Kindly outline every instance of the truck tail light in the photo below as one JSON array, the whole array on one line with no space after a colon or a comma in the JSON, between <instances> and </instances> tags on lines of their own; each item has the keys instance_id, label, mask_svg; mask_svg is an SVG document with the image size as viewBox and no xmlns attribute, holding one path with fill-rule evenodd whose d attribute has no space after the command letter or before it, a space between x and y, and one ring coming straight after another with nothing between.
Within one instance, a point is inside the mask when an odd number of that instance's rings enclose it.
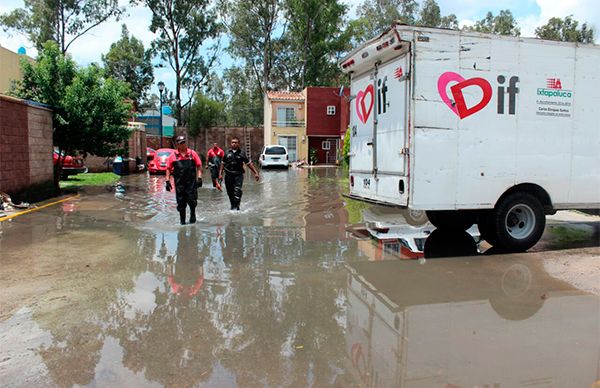
<instances>
[{"instance_id":1,"label":"truck tail light","mask_svg":"<svg viewBox=\"0 0 600 388\"><path fill-rule=\"evenodd\" d=\"M350 178L350 183L351 187L354 187L354 178L352 175Z\"/></svg>"},{"instance_id":2,"label":"truck tail light","mask_svg":"<svg viewBox=\"0 0 600 388\"><path fill-rule=\"evenodd\" d=\"M288 160L289 160L289 157L286 153L285 159Z\"/></svg>"},{"instance_id":3,"label":"truck tail light","mask_svg":"<svg viewBox=\"0 0 600 388\"><path fill-rule=\"evenodd\" d=\"M261 154L261 158L264 162L265 158L265 155L263 154L262 156Z\"/></svg>"}]
</instances>

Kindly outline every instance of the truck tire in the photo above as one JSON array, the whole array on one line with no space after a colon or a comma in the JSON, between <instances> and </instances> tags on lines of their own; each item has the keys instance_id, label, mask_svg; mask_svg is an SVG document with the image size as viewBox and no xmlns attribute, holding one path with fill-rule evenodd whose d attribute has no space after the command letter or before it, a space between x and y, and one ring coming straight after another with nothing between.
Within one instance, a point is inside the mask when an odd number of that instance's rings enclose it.
<instances>
[{"instance_id":1,"label":"truck tire","mask_svg":"<svg viewBox=\"0 0 600 388\"><path fill-rule=\"evenodd\" d=\"M495 230L495 241L498 246L512 252L522 252L532 247L538 242L542 235L545 227L545 216L543 207L539 200L532 194L524 192L516 192L508 195L500 200L495 209L494 213L492 226Z\"/></svg>"},{"instance_id":2,"label":"truck tire","mask_svg":"<svg viewBox=\"0 0 600 388\"><path fill-rule=\"evenodd\" d=\"M475 223L476 219L474 213L465 211L427 211L426 213L429 220L437 229L460 230L465 231Z\"/></svg>"}]
</instances>

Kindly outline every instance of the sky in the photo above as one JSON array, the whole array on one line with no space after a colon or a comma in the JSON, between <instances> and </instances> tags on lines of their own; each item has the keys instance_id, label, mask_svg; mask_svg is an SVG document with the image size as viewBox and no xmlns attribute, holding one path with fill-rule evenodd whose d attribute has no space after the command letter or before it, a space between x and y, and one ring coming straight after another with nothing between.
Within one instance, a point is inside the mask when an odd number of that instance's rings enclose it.
<instances>
[{"instance_id":1,"label":"sky","mask_svg":"<svg viewBox=\"0 0 600 388\"><path fill-rule=\"evenodd\" d=\"M522 36L533 36L535 28L546 23L551 17L564 17L572 14L577 21L589 23L600 34L600 0L437 0L443 15L454 13L457 17L461 26L473 24L477 20L482 19L489 10L496 15L500 10L509 9L517 20L520 27ZM101 55L107 52L111 44L120 38L121 30L121 24L125 23L132 35L139 39L148 47L155 36L148 29L151 17L151 13L143 7L131 7L128 0L120 0L123 6L127 5L128 13L121 21L110 21L92 30L74 43L69 50L75 61L81 65L86 65L93 62L101 62ZM15 52L21 47L25 47L28 55L35 57L37 51L24 35L14 34L10 35L0 29L0 45ZM163 81L172 91L175 79L173 72L167 68L155 69L155 82ZM23 7L23 0L0 0L0 13L5 13ZM220 72L233 64L233 59L224 53L216 71ZM342 0L350 7L349 17L355 16L355 7L364 0ZM150 92L158 94L156 86Z\"/></svg>"}]
</instances>

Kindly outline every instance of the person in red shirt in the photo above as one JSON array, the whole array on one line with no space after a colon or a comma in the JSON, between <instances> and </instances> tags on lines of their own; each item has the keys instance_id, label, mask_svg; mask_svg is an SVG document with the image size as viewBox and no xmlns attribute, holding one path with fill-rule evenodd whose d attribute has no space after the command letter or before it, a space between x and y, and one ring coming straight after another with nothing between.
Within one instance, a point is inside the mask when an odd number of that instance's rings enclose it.
<instances>
[{"instance_id":1,"label":"person in red shirt","mask_svg":"<svg viewBox=\"0 0 600 388\"><path fill-rule=\"evenodd\" d=\"M207 164L208 164L206 168L210 168L211 175L213 186L221 191L221 181L217 178L219 178L219 171L222 160L225 154L223 148L222 150L215 141L212 148L210 148L207 154Z\"/></svg>"},{"instance_id":2,"label":"person in red shirt","mask_svg":"<svg viewBox=\"0 0 600 388\"><path fill-rule=\"evenodd\" d=\"M202 186L202 164L200 159L196 152L187 148L185 135L176 137L176 144L177 150L171 155L167 161L166 179L165 186L167 191L171 191L172 187L170 179L171 175L174 179L177 204L177 210L179 211L181 224L184 225L186 217L186 208L189 204L190 210L190 216L189 223L196 223L196 217L195 211L197 204L197 189Z\"/></svg>"}]
</instances>

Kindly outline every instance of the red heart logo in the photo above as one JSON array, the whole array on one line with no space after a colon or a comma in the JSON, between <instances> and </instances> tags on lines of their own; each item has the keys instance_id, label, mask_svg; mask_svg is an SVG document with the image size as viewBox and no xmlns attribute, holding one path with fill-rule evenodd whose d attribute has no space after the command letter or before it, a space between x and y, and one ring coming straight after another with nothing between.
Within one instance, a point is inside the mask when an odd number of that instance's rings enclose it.
<instances>
[{"instance_id":1,"label":"red heart logo","mask_svg":"<svg viewBox=\"0 0 600 388\"><path fill-rule=\"evenodd\" d=\"M489 82L482 78L477 77L465 80L461 75L453 72L446 72L441 75L438 80L438 91L443 101L454 113L458 115L461 120L481 110L490 102L492 94L492 88ZM469 108L466 104L462 90L470 86L478 86L482 91L482 98L477 104ZM449 98L446 91L447 85L451 82L458 82L450 88L452 95L454 98L454 104Z\"/></svg>"},{"instance_id":2,"label":"red heart logo","mask_svg":"<svg viewBox=\"0 0 600 388\"><path fill-rule=\"evenodd\" d=\"M366 123L372 111L374 103L374 88L372 84L369 84L365 89L358 92L356 98L356 109L357 115L359 119L363 124ZM365 102L365 98L370 95L370 99L368 107Z\"/></svg>"}]
</instances>

